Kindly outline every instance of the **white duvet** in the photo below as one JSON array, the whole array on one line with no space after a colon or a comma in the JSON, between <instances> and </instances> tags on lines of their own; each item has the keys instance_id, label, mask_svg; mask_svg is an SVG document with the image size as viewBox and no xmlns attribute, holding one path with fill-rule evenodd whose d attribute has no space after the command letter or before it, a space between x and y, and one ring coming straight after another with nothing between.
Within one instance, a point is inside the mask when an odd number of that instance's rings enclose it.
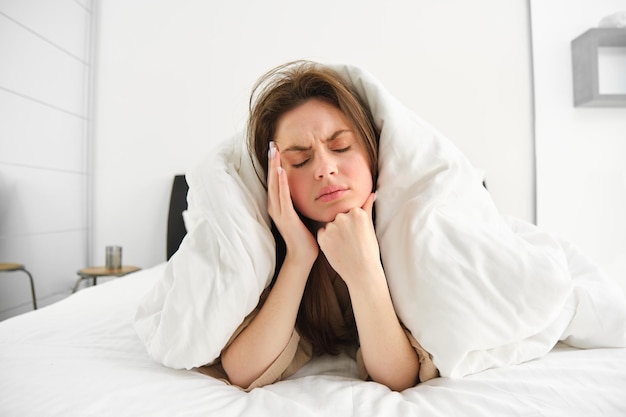
<instances>
[{"instance_id":1,"label":"white duvet","mask_svg":"<svg viewBox=\"0 0 626 417\"><path fill-rule=\"evenodd\" d=\"M454 145L389 94L370 74L354 66L334 67L353 84L371 110L381 135L376 208L376 230L393 303L401 320L431 355L442 376L458 377L497 367L520 363L543 356L560 340L577 348L626 346L626 302L621 291L581 254L569 245L525 222L504 217L498 212L477 171ZM268 285L274 270L274 244L266 211L266 193L251 165L242 136L235 136L186 175L190 187L186 217L188 233L177 253L170 259L158 284L144 297L135 317L135 327L151 358L170 367L191 369L214 361L237 326L256 305L263 289Z\"/></svg>"}]
</instances>

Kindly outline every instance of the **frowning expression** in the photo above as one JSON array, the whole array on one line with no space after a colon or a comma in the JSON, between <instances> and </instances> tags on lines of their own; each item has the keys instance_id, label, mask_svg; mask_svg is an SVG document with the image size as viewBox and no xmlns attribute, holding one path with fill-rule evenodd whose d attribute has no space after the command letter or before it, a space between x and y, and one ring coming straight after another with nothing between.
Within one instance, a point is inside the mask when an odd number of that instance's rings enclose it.
<instances>
[{"instance_id":1,"label":"frowning expression","mask_svg":"<svg viewBox=\"0 0 626 417\"><path fill-rule=\"evenodd\" d=\"M337 214L362 206L372 190L373 184L368 157L361 139L350 121L341 110L329 103L320 99L311 99L285 114L278 121L274 140L281 157L281 164L287 175L292 201L299 212L310 219L321 222L332 222Z\"/></svg>"}]
</instances>

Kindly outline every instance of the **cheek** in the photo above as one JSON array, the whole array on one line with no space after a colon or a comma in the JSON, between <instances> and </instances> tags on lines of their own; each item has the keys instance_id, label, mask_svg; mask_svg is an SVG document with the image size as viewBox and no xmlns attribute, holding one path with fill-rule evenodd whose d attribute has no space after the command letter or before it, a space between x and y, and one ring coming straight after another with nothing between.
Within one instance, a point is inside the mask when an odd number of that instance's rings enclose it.
<instances>
[{"instance_id":1,"label":"cheek","mask_svg":"<svg viewBox=\"0 0 626 417\"><path fill-rule=\"evenodd\" d=\"M372 177L368 161L366 157L360 155L354 159L350 165L350 173L351 177L357 179L358 182L361 188L365 190L371 191L373 187Z\"/></svg>"}]
</instances>

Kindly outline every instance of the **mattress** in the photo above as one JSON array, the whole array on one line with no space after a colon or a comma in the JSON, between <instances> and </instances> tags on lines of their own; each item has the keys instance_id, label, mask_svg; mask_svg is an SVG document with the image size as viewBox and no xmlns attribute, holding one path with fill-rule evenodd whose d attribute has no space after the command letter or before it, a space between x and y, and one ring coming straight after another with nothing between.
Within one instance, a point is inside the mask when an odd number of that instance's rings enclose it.
<instances>
[{"instance_id":1,"label":"mattress","mask_svg":"<svg viewBox=\"0 0 626 417\"><path fill-rule=\"evenodd\" d=\"M437 378L398 393L378 383L358 380L355 362L348 356L323 356L315 359L289 379L245 393L234 387L195 371L170 369L150 359L132 324L138 303L163 273L165 263L97 286L84 289L60 302L32 312L0 322L0 416L9 416L256 416L402 416L409 415L448 416L625 416L626 410L626 348L578 349L559 343L544 357L517 365L488 370L460 378Z\"/></svg>"}]
</instances>

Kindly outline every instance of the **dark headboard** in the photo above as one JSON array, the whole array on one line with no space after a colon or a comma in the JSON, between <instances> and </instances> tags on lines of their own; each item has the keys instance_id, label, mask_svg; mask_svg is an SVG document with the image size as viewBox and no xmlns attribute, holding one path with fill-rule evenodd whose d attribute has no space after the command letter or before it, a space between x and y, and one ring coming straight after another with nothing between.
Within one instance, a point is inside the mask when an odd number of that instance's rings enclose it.
<instances>
[{"instance_id":1,"label":"dark headboard","mask_svg":"<svg viewBox=\"0 0 626 417\"><path fill-rule=\"evenodd\" d=\"M168 217L167 232L167 259L169 260L179 247L186 233L185 225L183 219L182 212L187 209L187 199L188 185L184 175L176 175L174 178L171 192Z\"/></svg>"}]
</instances>

